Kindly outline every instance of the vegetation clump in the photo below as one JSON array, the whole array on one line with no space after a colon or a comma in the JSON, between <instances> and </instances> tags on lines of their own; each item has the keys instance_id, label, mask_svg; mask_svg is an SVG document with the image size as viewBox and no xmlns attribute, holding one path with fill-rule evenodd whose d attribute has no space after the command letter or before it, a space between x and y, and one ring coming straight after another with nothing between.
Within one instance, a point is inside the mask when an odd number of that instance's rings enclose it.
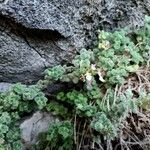
<instances>
[{"instance_id":1,"label":"vegetation clump","mask_svg":"<svg viewBox=\"0 0 150 150\"><path fill-rule=\"evenodd\" d=\"M107 148L110 149L114 146L117 146L114 141L118 140L122 148L132 148L133 145L138 145L148 149L148 141L145 145L139 144L139 134L143 134L144 130L148 130L150 135L150 129L142 126L130 119L136 117L138 121L142 118L147 124L150 123L150 117L149 113L150 107L150 17L146 16L145 19L145 26L142 28L131 32L125 29L113 32L100 31L98 37L97 46L91 50L82 49L78 55L77 54L70 65L60 65L46 69L44 80L40 80L35 86L27 86L20 84L16 84L10 91L0 94L0 138L1 150L10 147L15 150L20 150L20 141L18 128L21 117L36 110L50 111L59 118L59 120L51 124L48 132L43 135L41 140L38 145L33 146L33 149L47 150L48 149L68 150L75 149L103 149ZM66 91L62 91L51 95L55 101L50 101L44 94L42 90L50 84L54 83L59 82L74 84L73 88ZM135 135L133 136L131 133L134 124ZM143 140L147 139L144 135L142 139ZM140 133L136 129L141 129Z\"/></svg>"}]
</instances>

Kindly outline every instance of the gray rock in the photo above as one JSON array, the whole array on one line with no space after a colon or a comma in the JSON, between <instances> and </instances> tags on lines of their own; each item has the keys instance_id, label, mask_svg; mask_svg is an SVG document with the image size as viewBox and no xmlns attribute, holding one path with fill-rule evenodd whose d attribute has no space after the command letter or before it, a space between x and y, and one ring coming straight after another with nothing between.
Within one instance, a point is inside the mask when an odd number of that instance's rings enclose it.
<instances>
[{"instance_id":1,"label":"gray rock","mask_svg":"<svg viewBox=\"0 0 150 150\"><path fill-rule=\"evenodd\" d=\"M91 38L86 36L93 36L92 32L96 29L103 24L105 26L109 25L111 27L122 26L126 26L132 24L141 25L143 17L147 10L143 6L147 3L145 2L130 0L122 1L124 0L75 0L77 1L71 0L31 0L6 0L0 4L0 14L7 17L12 19L28 28L45 30L55 30L65 37L70 37L73 41L76 47L80 47L85 46L86 39Z\"/></svg>"},{"instance_id":2,"label":"gray rock","mask_svg":"<svg viewBox=\"0 0 150 150\"><path fill-rule=\"evenodd\" d=\"M0 25L0 82L11 82L9 83L22 82L28 84L35 82L40 79L43 75L42 74L45 69L45 68L53 66L63 62L64 61L70 61L70 60L73 55L72 47L68 44L66 40L62 38L60 34L58 32L46 31L30 30L23 27L13 22L9 22L9 20L4 18L1 18ZM60 45L62 48L58 47Z\"/></svg>"},{"instance_id":3,"label":"gray rock","mask_svg":"<svg viewBox=\"0 0 150 150\"><path fill-rule=\"evenodd\" d=\"M0 84L0 92L5 92L9 90L10 90L10 89L12 85L13 84L2 82Z\"/></svg>"},{"instance_id":4,"label":"gray rock","mask_svg":"<svg viewBox=\"0 0 150 150\"><path fill-rule=\"evenodd\" d=\"M32 117L28 119L25 120L20 126L21 132L21 136L23 147L24 149L29 148L33 145L37 143L38 143L38 134L44 132L48 131L49 126L54 120L53 116L49 113L43 112L37 111L39 112L34 113Z\"/></svg>"},{"instance_id":5,"label":"gray rock","mask_svg":"<svg viewBox=\"0 0 150 150\"><path fill-rule=\"evenodd\" d=\"M127 26L132 27L142 26L144 15L150 13L148 6L150 5L148 0L141 1L141 0L78 0L1 0L0 3L0 82L16 82L31 83L35 82L42 77L42 73L44 69L61 63L69 63L75 54L80 48L85 47L90 48L96 40L98 29L114 30L118 28Z\"/></svg>"}]
</instances>

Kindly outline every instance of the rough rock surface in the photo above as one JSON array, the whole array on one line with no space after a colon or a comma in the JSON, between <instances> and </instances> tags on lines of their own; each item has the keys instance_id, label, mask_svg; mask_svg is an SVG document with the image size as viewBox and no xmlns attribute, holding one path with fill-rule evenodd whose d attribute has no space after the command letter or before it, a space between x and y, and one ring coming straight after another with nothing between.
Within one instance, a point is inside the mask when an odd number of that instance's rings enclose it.
<instances>
[{"instance_id":1,"label":"rough rock surface","mask_svg":"<svg viewBox=\"0 0 150 150\"><path fill-rule=\"evenodd\" d=\"M36 81L42 76L42 72L43 72L45 68L56 65L70 59L70 51L69 47L66 42L61 36L58 32L50 31L46 31L32 30L25 28L20 25L16 24L13 22L9 22L9 20L1 16L0 25L0 82L19 82L28 83ZM63 42L63 47L61 48L57 45L60 44L61 46ZM67 47L68 49L65 48Z\"/></svg>"},{"instance_id":2,"label":"rough rock surface","mask_svg":"<svg viewBox=\"0 0 150 150\"><path fill-rule=\"evenodd\" d=\"M53 116L49 113L43 112L39 112L39 111L35 113L34 113L32 117L28 119L27 119L20 125L21 133L21 137L23 144L24 149L26 149L33 145L34 143L35 145L37 141L38 143L38 134L44 132L46 132L48 130L50 123L54 121L54 120Z\"/></svg>"},{"instance_id":3,"label":"rough rock surface","mask_svg":"<svg viewBox=\"0 0 150 150\"><path fill-rule=\"evenodd\" d=\"M10 90L11 86L13 85L9 83L1 82L0 85L0 92L4 92Z\"/></svg>"},{"instance_id":4,"label":"rough rock surface","mask_svg":"<svg viewBox=\"0 0 150 150\"><path fill-rule=\"evenodd\" d=\"M37 81L42 75L43 70L47 67L66 62L70 62L76 51L83 47L90 47L90 46L96 38L97 30L100 29L104 29L113 30L119 27L129 26L134 27L143 25L143 19L145 14L149 14L150 10L149 5L150 5L149 0L101 0L0 0L0 82L21 82L28 83Z\"/></svg>"}]
</instances>

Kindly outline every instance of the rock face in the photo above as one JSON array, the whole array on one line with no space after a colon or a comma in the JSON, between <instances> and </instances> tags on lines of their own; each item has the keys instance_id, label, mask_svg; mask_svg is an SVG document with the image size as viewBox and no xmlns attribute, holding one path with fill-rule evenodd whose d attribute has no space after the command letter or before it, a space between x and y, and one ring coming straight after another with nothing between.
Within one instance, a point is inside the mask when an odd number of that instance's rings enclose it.
<instances>
[{"instance_id":1,"label":"rock face","mask_svg":"<svg viewBox=\"0 0 150 150\"><path fill-rule=\"evenodd\" d=\"M39 112L39 111L35 113L34 113L32 117L28 119L27 119L20 125L21 133L21 137L23 144L23 149L25 149L30 148L34 143L35 145L37 141L38 143L38 134L44 132L48 131L49 126L54 120L53 116L49 113L43 112Z\"/></svg>"},{"instance_id":2,"label":"rock face","mask_svg":"<svg viewBox=\"0 0 150 150\"><path fill-rule=\"evenodd\" d=\"M100 0L0 0L0 82L15 82L32 83L37 81L42 75L43 70L47 67L50 67L62 63L70 62L75 53L82 47L90 47L93 42L96 38L98 28L101 29L113 30L119 27L129 26L134 27L143 25L143 19L145 14L149 14L150 10L148 6L150 5L148 0Z\"/></svg>"},{"instance_id":3,"label":"rock face","mask_svg":"<svg viewBox=\"0 0 150 150\"><path fill-rule=\"evenodd\" d=\"M9 20L3 17L1 17L0 24L0 82L19 82L28 83L36 81L42 76L42 72L43 72L45 68L53 66L68 60L71 58L70 53L71 46L68 46L68 44L62 37L58 32L52 31L47 31L33 30L25 28L20 25L13 22L9 22ZM57 45L63 45L61 48Z\"/></svg>"}]
</instances>

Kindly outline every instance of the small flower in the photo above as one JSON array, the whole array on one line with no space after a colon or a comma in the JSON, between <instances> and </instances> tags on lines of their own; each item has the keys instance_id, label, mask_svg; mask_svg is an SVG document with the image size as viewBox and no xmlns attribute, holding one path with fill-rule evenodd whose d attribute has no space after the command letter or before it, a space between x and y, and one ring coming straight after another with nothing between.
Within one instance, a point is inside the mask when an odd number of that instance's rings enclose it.
<instances>
[{"instance_id":1,"label":"small flower","mask_svg":"<svg viewBox=\"0 0 150 150\"><path fill-rule=\"evenodd\" d=\"M110 48L110 42L108 41L102 41L102 43L99 43L98 48L100 48L101 50L101 48L106 50Z\"/></svg>"},{"instance_id":2,"label":"small flower","mask_svg":"<svg viewBox=\"0 0 150 150\"><path fill-rule=\"evenodd\" d=\"M92 80L92 76L91 73L88 72L84 75L86 75L86 79L87 81L91 81Z\"/></svg>"},{"instance_id":3,"label":"small flower","mask_svg":"<svg viewBox=\"0 0 150 150\"><path fill-rule=\"evenodd\" d=\"M91 74L92 73L87 72L86 75L86 86L88 90L91 90L92 88L92 78L93 78Z\"/></svg>"},{"instance_id":4,"label":"small flower","mask_svg":"<svg viewBox=\"0 0 150 150\"><path fill-rule=\"evenodd\" d=\"M101 73L100 69L98 69L98 72L97 72L99 76L99 80L102 82L106 82L105 81L102 76Z\"/></svg>"},{"instance_id":5,"label":"small flower","mask_svg":"<svg viewBox=\"0 0 150 150\"><path fill-rule=\"evenodd\" d=\"M92 64L91 67L91 68L94 72L96 69L96 64Z\"/></svg>"}]
</instances>

